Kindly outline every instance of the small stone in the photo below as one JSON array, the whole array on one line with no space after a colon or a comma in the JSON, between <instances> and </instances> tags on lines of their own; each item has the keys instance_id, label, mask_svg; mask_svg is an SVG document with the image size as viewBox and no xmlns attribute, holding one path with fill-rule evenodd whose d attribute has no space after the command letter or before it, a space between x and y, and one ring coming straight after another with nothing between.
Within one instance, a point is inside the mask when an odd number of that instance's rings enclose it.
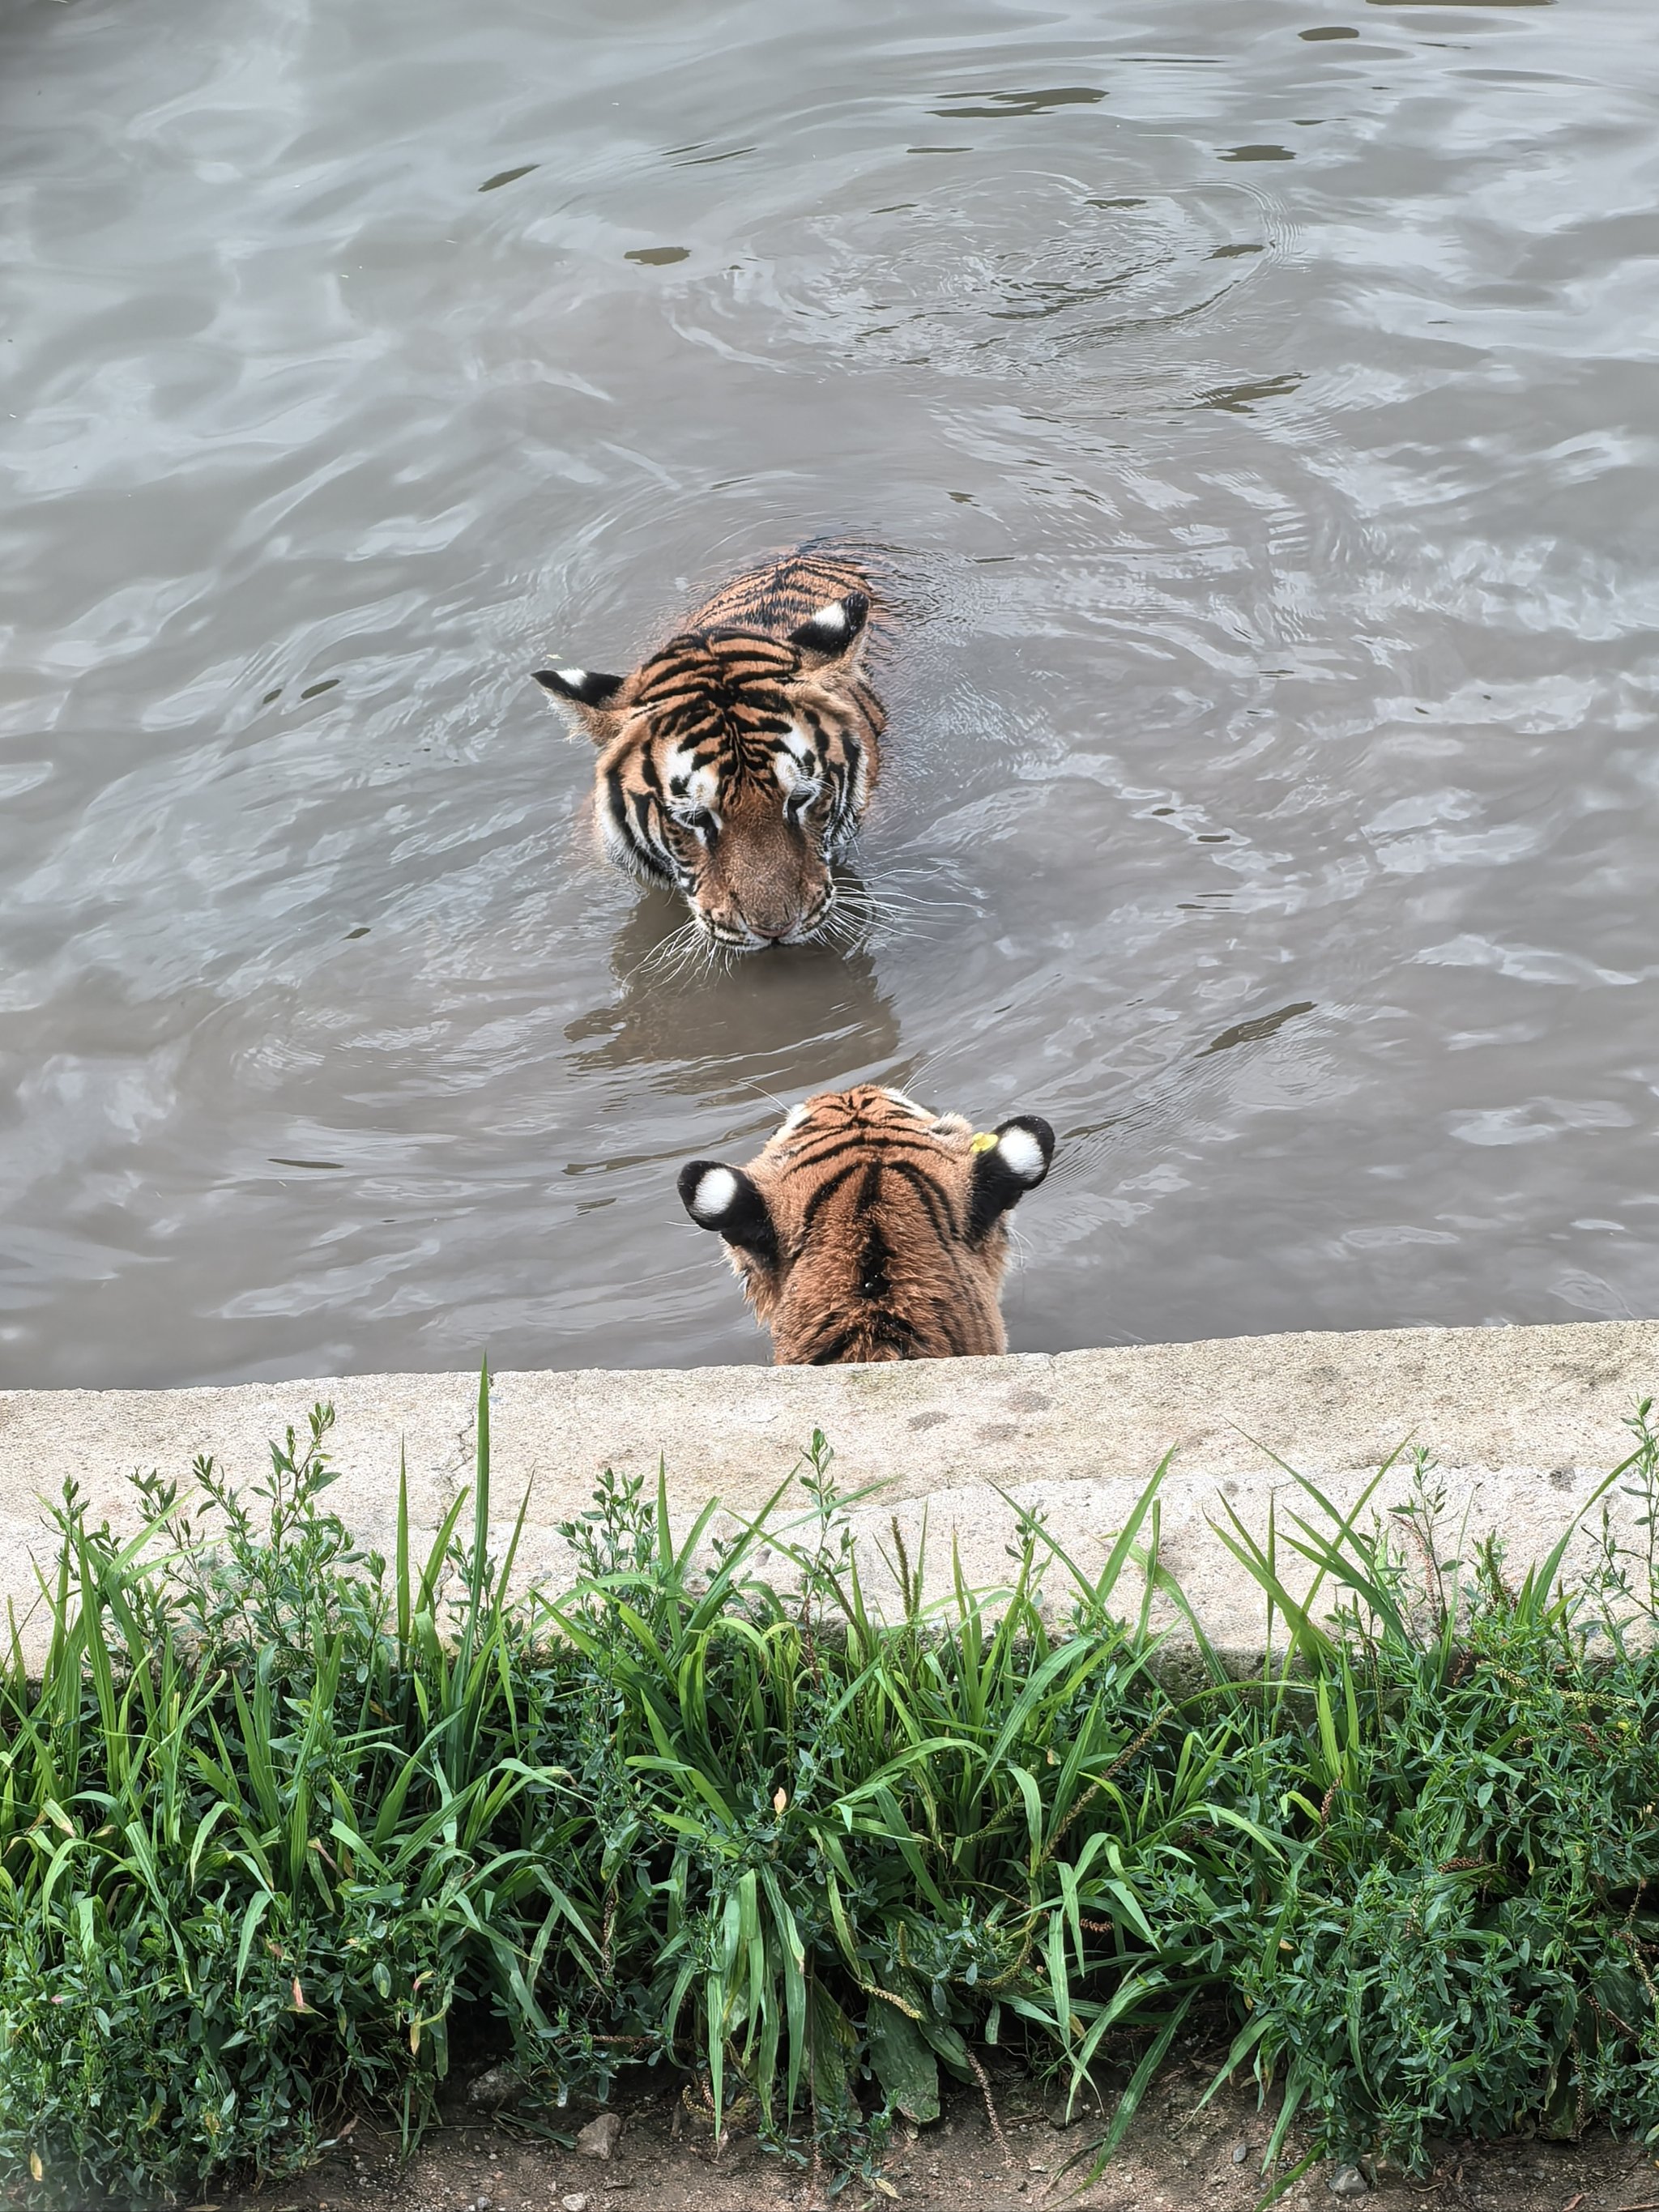
<instances>
[{"instance_id":1,"label":"small stone","mask_svg":"<svg viewBox=\"0 0 1659 2212\"><path fill-rule=\"evenodd\" d=\"M572 2192L563 2195L560 2201L563 2212L587 2212L589 2199L586 2194L582 2192Z\"/></svg>"},{"instance_id":2,"label":"small stone","mask_svg":"<svg viewBox=\"0 0 1659 2212\"><path fill-rule=\"evenodd\" d=\"M612 2155L622 2130L622 2119L615 2112L603 2112L579 2130L576 2139L576 2149L582 2155L607 2161Z\"/></svg>"},{"instance_id":3,"label":"small stone","mask_svg":"<svg viewBox=\"0 0 1659 2212\"><path fill-rule=\"evenodd\" d=\"M1327 2185L1331 2193L1346 2197L1353 2197L1368 2192L1370 2185L1358 2168L1352 2165L1344 2165L1336 2168L1328 2179Z\"/></svg>"},{"instance_id":4,"label":"small stone","mask_svg":"<svg viewBox=\"0 0 1659 2212\"><path fill-rule=\"evenodd\" d=\"M467 2094L469 2102L485 2109L502 2109L516 2101L522 2093L523 2085L510 2068L498 2063L477 2076L469 2086Z\"/></svg>"},{"instance_id":5,"label":"small stone","mask_svg":"<svg viewBox=\"0 0 1659 2212\"><path fill-rule=\"evenodd\" d=\"M1247 2161L1249 2153L1249 2142L1241 2142L1235 2148L1231 2154L1232 2163L1236 2166L1242 2166Z\"/></svg>"}]
</instances>

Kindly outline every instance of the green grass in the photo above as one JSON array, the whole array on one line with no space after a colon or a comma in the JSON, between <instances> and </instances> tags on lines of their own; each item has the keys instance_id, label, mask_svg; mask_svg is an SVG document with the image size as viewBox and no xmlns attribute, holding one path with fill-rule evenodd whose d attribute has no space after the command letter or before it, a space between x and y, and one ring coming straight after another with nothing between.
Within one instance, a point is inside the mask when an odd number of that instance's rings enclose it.
<instances>
[{"instance_id":1,"label":"green grass","mask_svg":"<svg viewBox=\"0 0 1659 2212\"><path fill-rule=\"evenodd\" d=\"M826 2187L877 2164L894 2113L927 2121L948 2077L988 2091L982 2052L995 2045L1052 2076L1091 2121L1078 2181L1109 2158L1173 2038L1202 2033L1279 2099L1263 2191L1285 2185L1285 2130L1325 2152L1424 2167L1436 2133L1574 2132L1593 2119L1659 2138L1659 1566L1653 1552L1659 1451L1644 1406L1619 1482L1642 1499L1645 1550L1632 1555L1604 1525L1593 1571L1565 1590L1558 1556L1517 1581L1492 1543L1452 1560L1427 1462L1403 1462L1404 1510L1345 1516L1310 1484L1258 1542L1234 1519L1218 1533L1261 1585L1278 1656L1249 1682L1231 1680L1194 1621L1200 1674L1163 1666L1145 1589L1185 1604L1158 1558L1158 1474L1095 1577L1022 1517L1005 1589L981 1594L906 1555L896 1524L883 1571L902 1599L878 1619L822 1440L754 1523L671 1526L664 1488L606 1478L568 1536L578 1578L563 1594L507 1593L515 1544L490 1555L488 1395L480 1389L477 1480L419 1553L401 1489L393 1558L363 1553L329 1508L328 1411L273 1451L270 1480L243 1499L200 1462L188 1492L142 1480L140 1535L96 1528L72 1486L58 1512L50 1650L33 1679L16 1639L0 1679L0 2176L29 2204L187 2195L226 2167L292 2172L365 2103L416 2138L446 2079L453 2033L509 2054L532 2123L643 2066L686 2080L723 2124L740 2117ZM1316 1594L1298 1605L1285 1585L1287 1556L1316 1569Z\"/></svg>"}]
</instances>

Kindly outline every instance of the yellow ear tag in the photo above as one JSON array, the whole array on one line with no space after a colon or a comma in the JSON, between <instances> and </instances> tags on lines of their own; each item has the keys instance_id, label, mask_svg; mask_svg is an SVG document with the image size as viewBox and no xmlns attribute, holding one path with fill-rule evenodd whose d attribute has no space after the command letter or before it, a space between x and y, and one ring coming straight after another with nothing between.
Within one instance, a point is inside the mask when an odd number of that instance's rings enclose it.
<instances>
[{"instance_id":1,"label":"yellow ear tag","mask_svg":"<svg viewBox=\"0 0 1659 2212\"><path fill-rule=\"evenodd\" d=\"M999 1140L994 1132L981 1132L975 1133L970 1141L969 1150L971 1153L977 1154L995 1148Z\"/></svg>"}]
</instances>

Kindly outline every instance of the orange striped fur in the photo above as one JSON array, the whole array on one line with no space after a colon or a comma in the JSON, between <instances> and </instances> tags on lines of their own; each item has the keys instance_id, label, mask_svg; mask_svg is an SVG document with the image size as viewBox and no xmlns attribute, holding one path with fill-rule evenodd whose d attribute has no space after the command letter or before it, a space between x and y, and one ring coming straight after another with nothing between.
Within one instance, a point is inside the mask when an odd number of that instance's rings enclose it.
<instances>
[{"instance_id":1,"label":"orange striped fur","mask_svg":"<svg viewBox=\"0 0 1659 2212\"><path fill-rule=\"evenodd\" d=\"M710 1159L690 1162L679 1176L680 1197L696 1224L720 1234L757 1317L772 1331L775 1363L820 1364L1000 1353L1007 1342L998 1301L1008 1253L1007 1213L1046 1175L1055 1140L1047 1121L1020 1115L978 1137L961 1115L934 1115L899 1092L866 1084L843 1092L820 1094L793 1109L757 1158L741 1170Z\"/></svg>"},{"instance_id":2,"label":"orange striped fur","mask_svg":"<svg viewBox=\"0 0 1659 2212\"><path fill-rule=\"evenodd\" d=\"M853 559L806 549L747 572L720 588L633 672L619 678L573 666L537 672L537 678L596 744L595 822L605 855L643 879L678 888L699 927L712 942L740 951L810 940L823 931L836 902L833 867L850 845L876 780L885 714L860 668L876 605L870 574Z\"/></svg>"}]
</instances>

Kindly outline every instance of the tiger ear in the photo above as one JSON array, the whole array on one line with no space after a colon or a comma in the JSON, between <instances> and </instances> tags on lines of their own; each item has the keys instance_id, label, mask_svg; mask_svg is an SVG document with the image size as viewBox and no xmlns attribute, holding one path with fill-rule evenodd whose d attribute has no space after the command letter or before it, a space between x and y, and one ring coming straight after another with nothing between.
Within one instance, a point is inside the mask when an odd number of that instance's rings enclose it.
<instances>
[{"instance_id":1,"label":"tiger ear","mask_svg":"<svg viewBox=\"0 0 1659 2212\"><path fill-rule=\"evenodd\" d=\"M573 667L533 671L533 679L570 712L572 718L598 743L605 743L616 732L618 719L614 705L626 679L621 677Z\"/></svg>"},{"instance_id":2,"label":"tiger ear","mask_svg":"<svg viewBox=\"0 0 1659 2212\"><path fill-rule=\"evenodd\" d=\"M855 590L822 608L791 633L789 642L801 653L804 666L813 671L837 662L849 668L855 666L861 653L871 603L867 594Z\"/></svg>"},{"instance_id":3,"label":"tiger ear","mask_svg":"<svg viewBox=\"0 0 1659 2212\"><path fill-rule=\"evenodd\" d=\"M719 1233L725 1241L772 1267L779 1255L775 1230L763 1195L747 1173L712 1160L699 1160L686 1164L677 1179L679 1196L692 1220L701 1227Z\"/></svg>"},{"instance_id":4,"label":"tiger ear","mask_svg":"<svg viewBox=\"0 0 1659 2212\"><path fill-rule=\"evenodd\" d=\"M977 1242L1030 1190L1040 1184L1048 1172L1056 1141L1051 1126L1041 1117L1020 1115L1000 1124L991 1141L975 1139L969 1207L968 1236L969 1243Z\"/></svg>"}]
</instances>

